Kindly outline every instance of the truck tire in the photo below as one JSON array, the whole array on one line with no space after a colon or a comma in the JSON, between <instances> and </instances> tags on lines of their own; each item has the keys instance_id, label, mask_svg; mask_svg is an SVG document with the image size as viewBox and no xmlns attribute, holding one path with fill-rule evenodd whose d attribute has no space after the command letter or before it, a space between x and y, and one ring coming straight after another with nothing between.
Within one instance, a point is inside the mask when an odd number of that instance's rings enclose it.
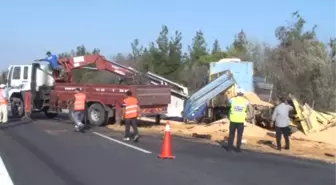
<instances>
[{"instance_id":1,"label":"truck tire","mask_svg":"<svg viewBox=\"0 0 336 185\"><path fill-rule=\"evenodd\" d=\"M155 118L155 123L156 125L160 125L161 117L161 115L156 115Z\"/></svg>"},{"instance_id":2,"label":"truck tire","mask_svg":"<svg viewBox=\"0 0 336 185\"><path fill-rule=\"evenodd\" d=\"M19 118L23 117L24 113L24 103L22 99L20 98L14 97L12 98L11 109L12 115L17 118Z\"/></svg>"},{"instance_id":3,"label":"truck tire","mask_svg":"<svg viewBox=\"0 0 336 185\"><path fill-rule=\"evenodd\" d=\"M91 105L88 110L88 119L91 125L97 126L101 126L105 124L106 122L106 112L103 106L99 103L95 103Z\"/></svg>"}]
</instances>

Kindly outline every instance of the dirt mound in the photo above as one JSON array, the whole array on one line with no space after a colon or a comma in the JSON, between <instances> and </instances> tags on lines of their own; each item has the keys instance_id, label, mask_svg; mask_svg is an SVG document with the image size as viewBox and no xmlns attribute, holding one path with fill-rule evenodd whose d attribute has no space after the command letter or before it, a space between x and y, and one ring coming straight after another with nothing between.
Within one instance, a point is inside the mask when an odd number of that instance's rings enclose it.
<instances>
[{"instance_id":1,"label":"dirt mound","mask_svg":"<svg viewBox=\"0 0 336 185\"><path fill-rule=\"evenodd\" d=\"M181 132L185 132L201 134L207 134L214 135L222 133L228 133L229 131L229 120L225 118L220 120L219 120L207 125L198 125L196 124L188 125L185 130L183 128L179 128ZM261 137L265 136L268 132L267 130L249 123L246 123L245 126L244 132L244 136Z\"/></svg>"},{"instance_id":2,"label":"dirt mound","mask_svg":"<svg viewBox=\"0 0 336 185\"><path fill-rule=\"evenodd\" d=\"M244 92L244 97L249 100L252 105L257 105L269 107L273 107L274 106L270 103L264 101L259 98L255 93L251 92L246 92L245 94Z\"/></svg>"},{"instance_id":3,"label":"dirt mound","mask_svg":"<svg viewBox=\"0 0 336 185\"><path fill-rule=\"evenodd\" d=\"M299 131L292 134L292 138L300 140L304 140L320 142L326 143L331 145L335 147L336 147L336 127L334 126L332 127L326 129L326 130L319 132L317 132L306 135L303 133Z\"/></svg>"}]
</instances>

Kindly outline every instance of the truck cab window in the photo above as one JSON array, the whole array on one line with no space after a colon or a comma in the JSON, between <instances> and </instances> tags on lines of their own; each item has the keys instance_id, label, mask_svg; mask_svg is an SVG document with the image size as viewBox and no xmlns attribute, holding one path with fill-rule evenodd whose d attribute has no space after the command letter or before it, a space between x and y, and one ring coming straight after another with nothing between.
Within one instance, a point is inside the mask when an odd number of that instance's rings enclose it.
<instances>
[{"instance_id":1,"label":"truck cab window","mask_svg":"<svg viewBox=\"0 0 336 185\"><path fill-rule=\"evenodd\" d=\"M17 80L20 79L21 75L21 67L14 67L13 74L12 80L13 79Z\"/></svg>"},{"instance_id":2,"label":"truck cab window","mask_svg":"<svg viewBox=\"0 0 336 185\"><path fill-rule=\"evenodd\" d=\"M23 77L25 80L28 79L28 67L26 66L25 68L24 66L24 70Z\"/></svg>"}]
</instances>

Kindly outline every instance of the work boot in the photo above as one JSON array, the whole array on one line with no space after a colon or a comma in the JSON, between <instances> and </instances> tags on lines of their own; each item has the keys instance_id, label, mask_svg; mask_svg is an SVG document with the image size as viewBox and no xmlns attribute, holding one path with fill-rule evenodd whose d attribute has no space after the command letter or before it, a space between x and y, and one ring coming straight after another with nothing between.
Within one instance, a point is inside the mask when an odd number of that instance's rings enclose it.
<instances>
[{"instance_id":1,"label":"work boot","mask_svg":"<svg viewBox=\"0 0 336 185\"><path fill-rule=\"evenodd\" d=\"M139 135L135 135L133 139L134 142L138 142L139 140Z\"/></svg>"},{"instance_id":2,"label":"work boot","mask_svg":"<svg viewBox=\"0 0 336 185\"><path fill-rule=\"evenodd\" d=\"M84 131L82 126L75 125L75 131L78 132L82 132L83 134Z\"/></svg>"},{"instance_id":3,"label":"work boot","mask_svg":"<svg viewBox=\"0 0 336 185\"><path fill-rule=\"evenodd\" d=\"M124 137L123 140L125 141L129 141L131 139L128 137Z\"/></svg>"},{"instance_id":4,"label":"work boot","mask_svg":"<svg viewBox=\"0 0 336 185\"><path fill-rule=\"evenodd\" d=\"M20 119L22 120L30 120L31 118L27 116L25 116Z\"/></svg>"}]
</instances>

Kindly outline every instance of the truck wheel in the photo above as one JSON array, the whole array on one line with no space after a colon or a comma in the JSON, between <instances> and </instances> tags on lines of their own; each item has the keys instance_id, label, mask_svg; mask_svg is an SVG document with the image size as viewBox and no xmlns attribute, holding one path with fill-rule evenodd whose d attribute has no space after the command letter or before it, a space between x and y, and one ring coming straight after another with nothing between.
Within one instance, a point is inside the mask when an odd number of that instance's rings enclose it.
<instances>
[{"instance_id":1,"label":"truck wheel","mask_svg":"<svg viewBox=\"0 0 336 185\"><path fill-rule=\"evenodd\" d=\"M51 119L56 117L58 114L59 113L52 112L48 112L48 110L45 110L44 112L46 117L51 118Z\"/></svg>"},{"instance_id":2,"label":"truck wheel","mask_svg":"<svg viewBox=\"0 0 336 185\"><path fill-rule=\"evenodd\" d=\"M155 118L155 123L156 125L160 125L161 117L161 115L156 115Z\"/></svg>"},{"instance_id":3,"label":"truck wheel","mask_svg":"<svg viewBox=\"0 0 336 185\"><path fill-rule=\"evenodd\" d=\"M11 109L12 115L15 117L19 118L23 117L24 113L24 104L22 99L20 98L18 98L14 97L13 99L12 97Z\"/></svg>"},{"instance_id":4,"label":"truck wheel","mask_svg":"<svg viewBox=\"0 0 336 185\"><path fill-rule=\"evenodd\" d=\"M101 126L105 124L106 120L106 112L103 106L102 105L98 103L95 103L91 105L88 110L88 118L91 125L97 126Z\"/></svg>"}]
</instances>

